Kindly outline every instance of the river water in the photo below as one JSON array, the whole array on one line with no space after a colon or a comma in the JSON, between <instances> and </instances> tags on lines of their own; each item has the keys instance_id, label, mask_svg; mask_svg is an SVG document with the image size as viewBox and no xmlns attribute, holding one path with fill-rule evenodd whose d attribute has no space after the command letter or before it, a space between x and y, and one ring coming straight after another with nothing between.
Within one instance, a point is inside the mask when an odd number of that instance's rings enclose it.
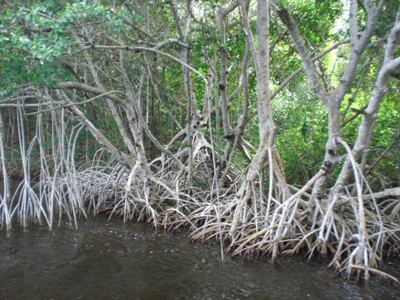
<instances>
[{"instance_id":1,"label":"river water","mask_svg":"<svg viewBox=\"0 0 400 300\"><path fill-rule=\"evenodd\" d=\"M187 243L187 232L167 233L161 230L156 230L144 224L124 224L119 220L108 221L102 217L82 222L78 230L68 229L66 224L50 233L47 229L33 228L26 231L14 230L8 238L4 232L0 234L0 299L249 299L400 299L400 291L397 287L384 284L377 278L367 285L360 285L343 280L325 268L327 261L312 261L308 263L303 256L283 257L278 263L272 264L265 260L244 260L227 258L222 262L218 243ZM391 273L400 277L400 262L391 262Z\"/></svg>"},{"instance_id":2,"label":"river water","mask_svg":"<svg viewBox=\"0 0 400 300\"><path fill-rule=\"evenodd\" d=\"M79 230L69 229L66 222L52 232L45 228L33 227L25 231L16 226L8 238L5 231L0 232L0 300L13 299L386 299L400 299L400 288L386 284L376 277L366 285L346 281L325 268L329 261L315 259L309 262L302 256L282 257L275 265L266 260L246 260L228 257L222 262L218 242L196 243L188 243L188 231L169 233L162 230L158 230L141 223L132 223L124 224L120 219L107 220L104 216L80 222ZM400 279L400 260L386 262L385 270Z\"/></svg>"}]
</instances>

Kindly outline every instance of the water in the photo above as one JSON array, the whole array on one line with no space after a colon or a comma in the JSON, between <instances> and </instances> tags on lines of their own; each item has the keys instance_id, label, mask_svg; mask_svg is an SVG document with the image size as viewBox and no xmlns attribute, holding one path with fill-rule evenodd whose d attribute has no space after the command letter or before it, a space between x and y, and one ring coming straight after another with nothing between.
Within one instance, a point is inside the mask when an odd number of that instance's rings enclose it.
<instances>
[{"instance_id":1,"label":"water","mask_svg":"<svg viewBox=\"0 0 400 300\"><path fill-rule=\"evenodd\" d=\"M367 285L353 283L342 279L325 268L329 261L315 259L307 263L306 258L299 256L281 258L275 265L266 260L243 260L238 258L221 260L220 249L217 242L197 243L188 243L188 232L167 233L162 230L156 230L144 224L131 223L125 224L119 219L108 220L104 217L80 222L78 230L70 229L67 223L51 232L46 228L34 227L24 231L16 226L8 238L5 231L0 232L0 300L19 299L146 299L329 299L400 299L400 288L384 284L376 277ZM393 260L386 263L385 270L400 279L400 260Z\"/></svg>"},{"instance_id":2,"label":"water","mask_svg":"<svg viewBox=\"0 0 400 300\"><path fill-rule=\"evenodd\" d=\"M16 228L8 238L5 232L0 233L0 299L386 299L400 299L400 291L396 286L384 285L377 277L369 285L359 285L342 280L325 267L328 262L314 261L307 263L305 258L300 256L282 258L277 264L272 264L265 260L244 260L227 258L225 262L221 262L220 251L217 243L187 243L187 232L167 233L161 230L156 230L144 224L133 223L124 225L120 220L109 221L101 217L97 219L81 222L78 230L68 229L66 224L51 233L46 229L32 228L25 232ZM391 273L400 278L400 263L394 260L391 264Z\"/></svg>"}]
</instances>

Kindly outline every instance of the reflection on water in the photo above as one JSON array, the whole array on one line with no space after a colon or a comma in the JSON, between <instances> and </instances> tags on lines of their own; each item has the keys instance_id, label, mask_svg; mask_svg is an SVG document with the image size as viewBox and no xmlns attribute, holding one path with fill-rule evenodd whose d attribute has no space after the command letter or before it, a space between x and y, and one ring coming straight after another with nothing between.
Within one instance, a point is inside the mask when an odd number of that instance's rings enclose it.
<instances>
[{"instance_id":1,"label":"reflection on water","mask_svg":"<svg viewBox=\"0 0 400 300\"><path fill-rule=\"evenodd\" d=\"M368 285L357 285L344 281L325 268L328 261L307 263L304 257L287 257L275 264L260 260L248 261L226 259L226 263L221 261L218 244L187 244L187 232L171 234L159 230L155 230L143 224L124 224L117 219L107 223L107 219L99 218L81 223L78 230L68 229L66 225L50 233L46 229L32 228L25 232L15 229L7 239L5 231L0 234L0 299L386 299L399 299L400 291L397 287L384 285L377 279ZM397 261L392 263L391 273L400 278L400 265Z\"/></svg>"}]
</instances>

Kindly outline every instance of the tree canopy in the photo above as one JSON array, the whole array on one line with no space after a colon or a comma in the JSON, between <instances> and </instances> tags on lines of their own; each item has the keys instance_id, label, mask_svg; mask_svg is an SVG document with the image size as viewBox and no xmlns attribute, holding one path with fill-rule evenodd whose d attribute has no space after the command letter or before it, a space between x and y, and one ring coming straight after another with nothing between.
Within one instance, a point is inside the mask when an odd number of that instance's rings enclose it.
<instances>
[{"instance_id":1,"label":"tree canopy","mask_svg":"<svg viewBox=\"0 0 400 300\"><path fill-rule=\"evenodd\" d=\"M351 1L294 0L180 1L163 0L107 1L32 1L2 1L0 23L0 114L2 173L5 184L9 175L23 177L20 198L11 198L7 186L1 198L0 211L2 225L9 230L12 218L18 218L22 225L45 221L51 230L55 221L65 216L76 223L77 218L104 212L129 220L135 218L167 228L190 227L193 239L217 238L230 244L226 250L238 254L268 254L274 260L278 255L296 253L301 250L332 257L331 266L348 275L369 278L371 272L394 279L376 269L385 254L395 254L399 251L400 131L398 94L400 85L400 6L397 0Z\"/></svg>"}]
</instances>

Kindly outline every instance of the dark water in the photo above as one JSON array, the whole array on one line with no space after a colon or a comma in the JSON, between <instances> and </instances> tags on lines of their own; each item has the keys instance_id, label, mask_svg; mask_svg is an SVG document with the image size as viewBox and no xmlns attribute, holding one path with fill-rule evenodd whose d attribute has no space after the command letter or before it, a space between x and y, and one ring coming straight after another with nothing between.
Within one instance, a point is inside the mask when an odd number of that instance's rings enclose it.
<instances>
[{"instance_id":1,"label":"dark water","mask_svg":"<svg viewBox=\"0 0 400 300\"><path fill-rule=\"evenodd\" d=\"M187 233L183 232L172 234L151 228L143 224L124 224L118 220L108 222L104 218L82 222L78 230L59 228L50 234L46 229L34 228L24 232L15 229L8 239L3 231L0 235L0 299L400 299L400 291L397 287L385 285L376 278L367 286L354 284L344 281L325 268L326 262L308 262L302 257L285 257L275 264L260 260L248 261L227 259L222 263L218 244L187 243ZM400 262L391 262L391 272L400 277Z\"/></svg>"},{"instance_id":2,"label":"dark water","mask_svg":"<svg viewBox=\"0 0 400 300\"><path fill-rule=\"evenodd\" d=\"M328 261L312 261L308 263L304 257L299 256L283 258L274 265L265 260L244 260L227 258L222 262L218 243L187 243L188 232L169 233L136 223L124 224L119 220L108 221L104 216L94 220L82 221L78 230L68 229L68 224L64 224L52 232L42 228L31 228L25 232L16 226L8 238L5 232L0 232L0 300L11 299L386 299L400 299L400 290L397 286L385 285L376 277L367 285L361 285L345 281L326 268ZM400 279L400 260L393 260L386 263L385 270Z\"/></svg>"}]
</instances>

